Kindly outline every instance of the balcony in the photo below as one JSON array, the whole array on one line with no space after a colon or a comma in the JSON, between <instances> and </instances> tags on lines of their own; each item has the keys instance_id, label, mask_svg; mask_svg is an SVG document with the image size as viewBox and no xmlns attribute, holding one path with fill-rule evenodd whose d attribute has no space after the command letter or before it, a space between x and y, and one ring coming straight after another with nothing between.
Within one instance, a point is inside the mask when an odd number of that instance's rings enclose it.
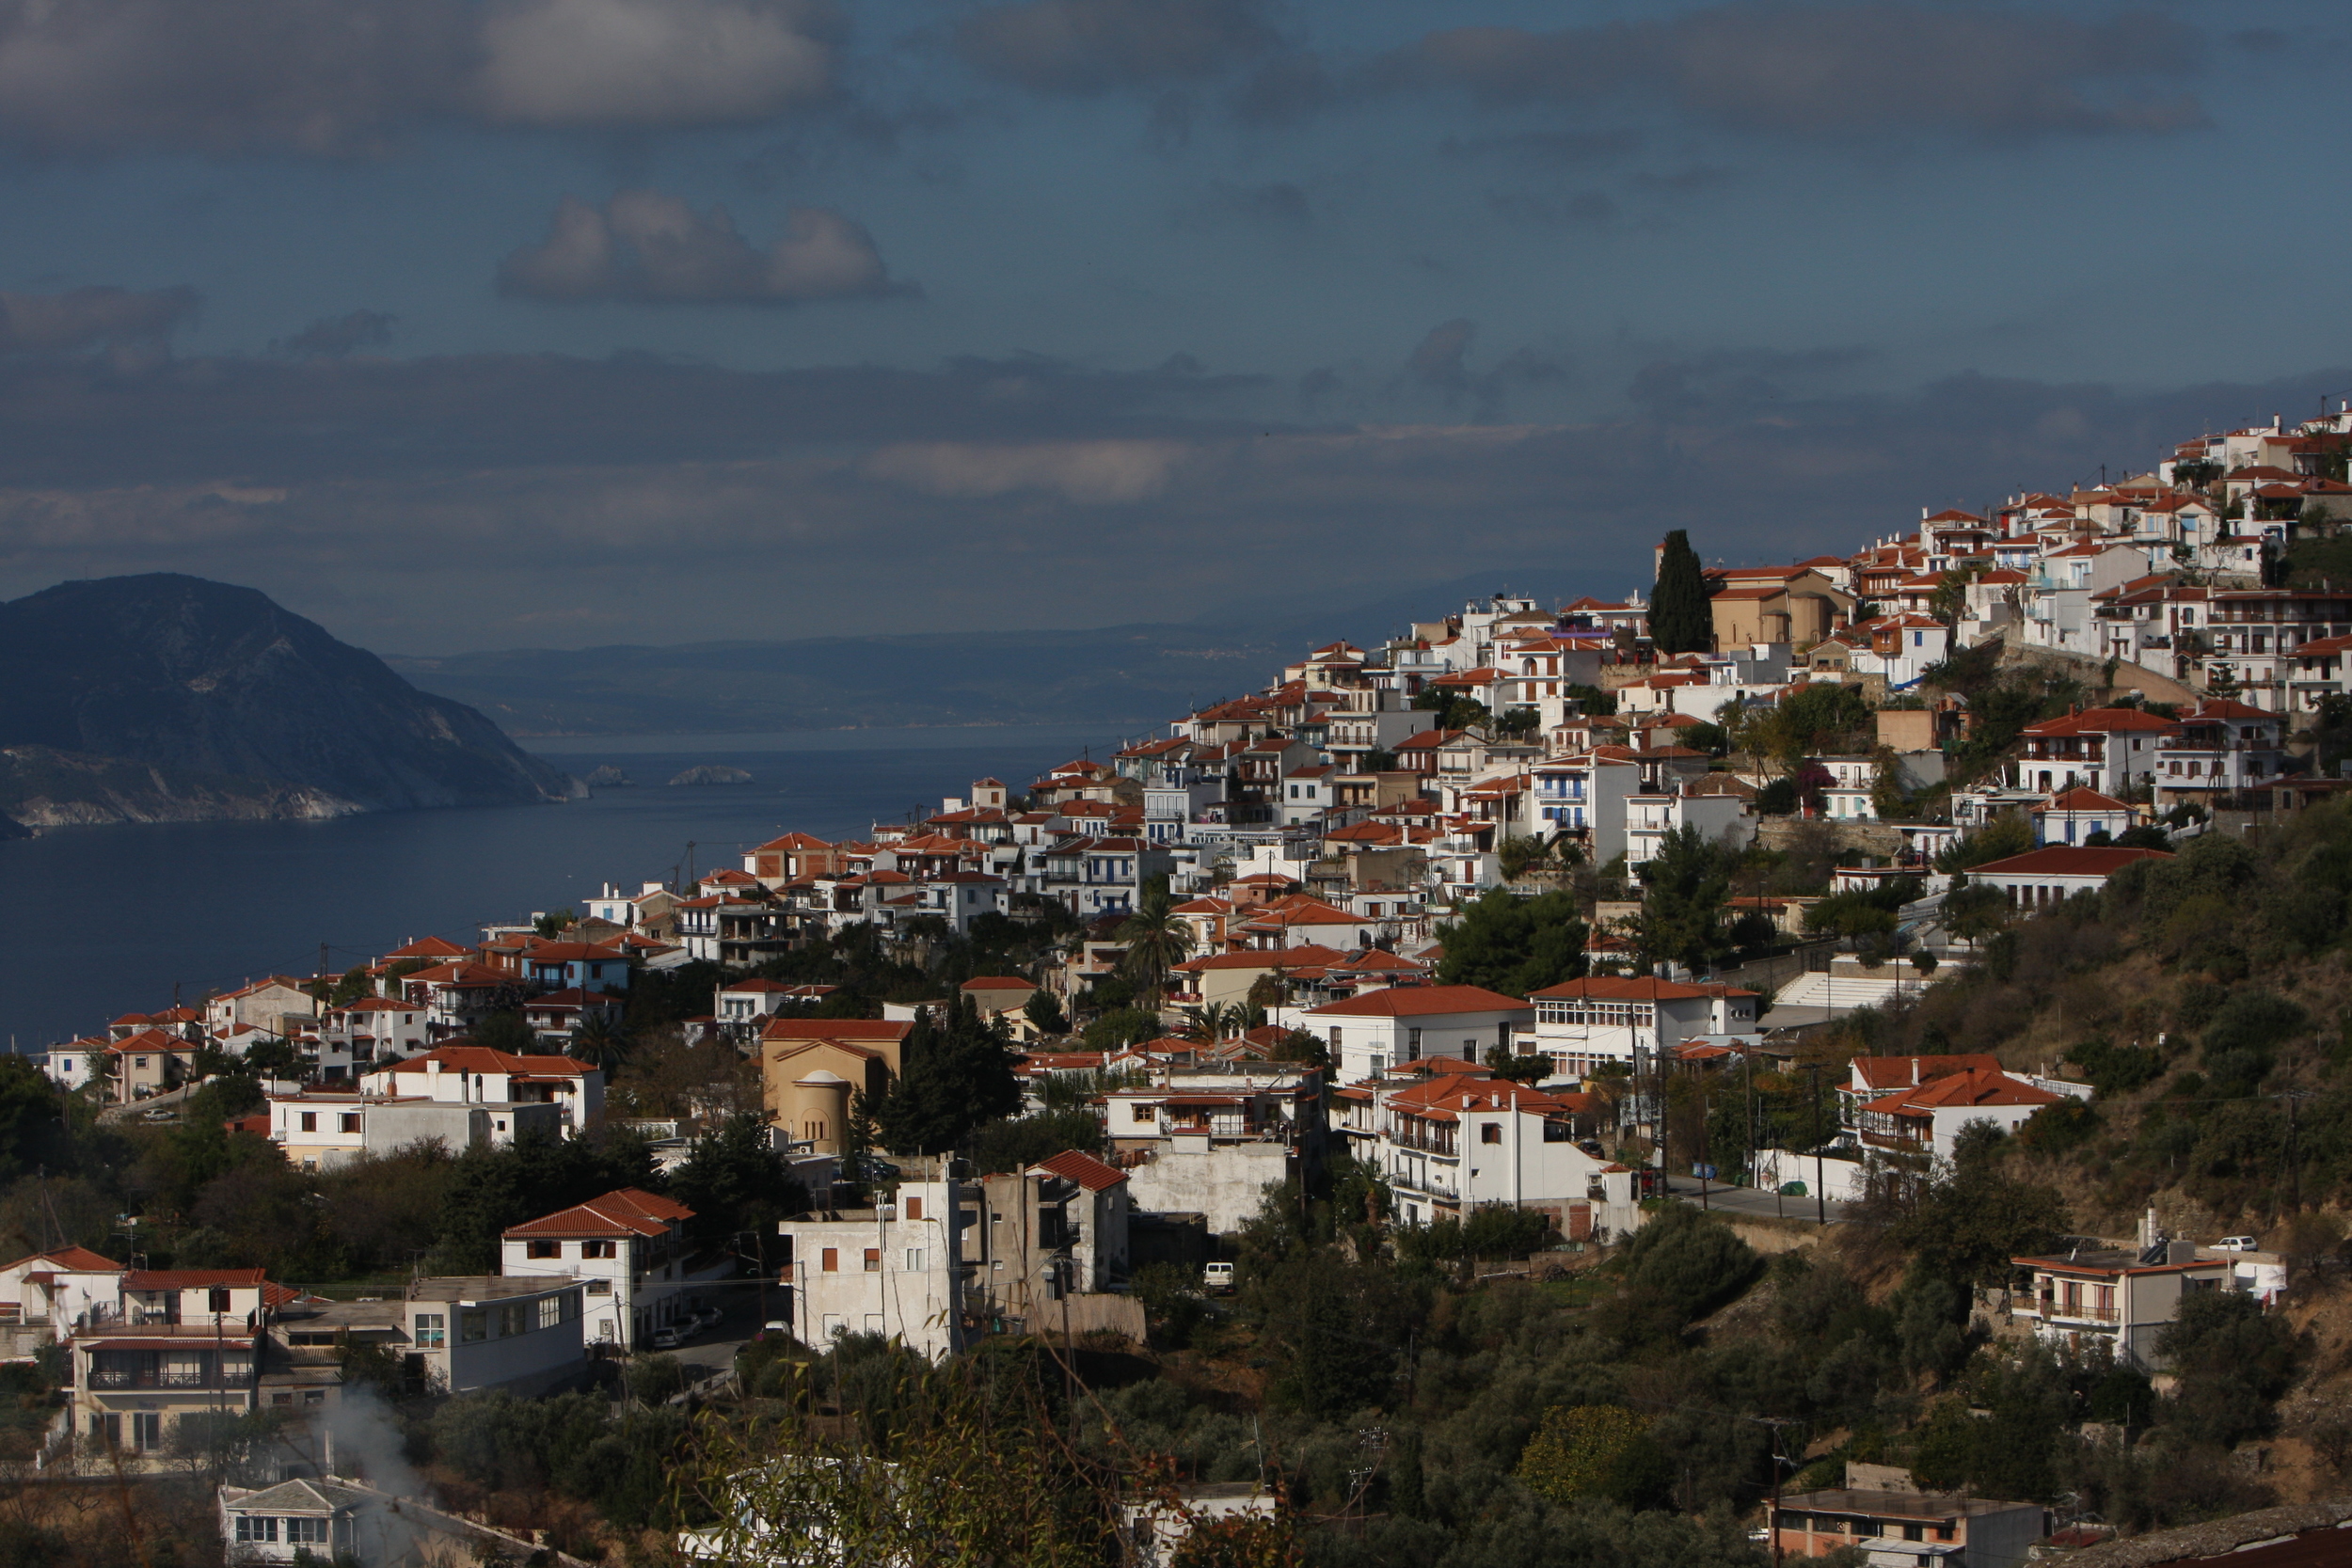
<instances>
[{"instance_id":1,"label":"balcony","mask_svg":"<svg viewBox=\"0 0 2352 1568\"><path fill-rule=\"evenodd\" d=\"M2074 1323L2110 1324L2120 1323L2120 1310L2116 1308L2081 1306L2059 1306L2049 1297L2041 1298L2033 1314L2052 1323Z\"/></svg>"},{"instance_id":2,"label":"balcony","mask_svg":"<svg viewBox=\"0 0 2352 1568\"><path fill-rule=\"evenodd\" d=\"M235 1371L220 1374L204 1371L156 1370L91 1370L87 1376L84 1386L94 1391L150 1389L232 1389L249 1387L252 1383L251 1373Z\"/></svg>"}]
</instances>

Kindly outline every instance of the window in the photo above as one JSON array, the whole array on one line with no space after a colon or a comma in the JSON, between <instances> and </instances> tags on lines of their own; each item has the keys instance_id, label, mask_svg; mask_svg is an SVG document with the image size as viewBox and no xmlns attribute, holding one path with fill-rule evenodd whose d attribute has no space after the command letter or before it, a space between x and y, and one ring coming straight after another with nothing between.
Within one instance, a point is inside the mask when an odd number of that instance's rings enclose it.
<instances>
[{"instance_id":1,"label":"window","mask_svg":"<svg viewBox=\"0 0 2352 1568\"><path fill-rule=\"evenodd\" d=\"M1481 1125L1481 1143L1487 1145L1500 1145L1502 1141L1502 1130L1500 1122L1486 1122Z\"/></svg>"},{"instance_id":2,"label":"window","mask_svg":"<svg viewBox=\"0 0 2352 1568\"><path fill-rule=\"evenodd\" d=\"M563 1306L565 1299L564 1295L552 1295L540 1299L537 1304L536 1327L542 1330L554 1327L564 1321Z\"/></svg>"},{"instance_id":3,"label":"window","mask_svg":"<svg viewBox=\"0 0 2352 1568\"><path fill-rule=\"evenodd\" d=\"M880 1248L867 1248L863 1250L863 1266L865 1272L880 1272L882 1253Z\"/></svg>"},{"instance_id":4,"label":"window","mask_svg":"<svg viewBox=\"0 0 2352 1568\"><path fill-rule=\"evenodd\" d=\"M820 1260L820 1268L822 1272L838 1272L838 1248L827 1247L821 1250Z\"/></svg>"},{"instance_id":5,"label":"window","mask_svg":"<svg viewBox=\"0 0 2352 1568\"><path fill-rule=\"evenodd\" d=\"M554 1240L532 1239L527 1243L527 1256L532 1259L559 1259L562 1255L562 1243Z\"/></svg>"},{"instance_id":6,"label":"window","mask_svg":"<svg viewBox=\"0 0 2352 1568\"><path fill-rule=\"evenodd\" d=\"M317 1132L317 1114L313 1112L302 1112L300 1116L300 1132Z\"/></svg>"},{"instance_id":7,"label":"window","mask_svg":"<svg viewBox=\"0 0 2352 1568\"><path fill-rule=\"evenodd\" d=\"M488 1312L483 1309L464 1311L460 1316L461 1343L476 1343L485 1341L488 1338Z\"/></svg>"},{"instance_id":8,"label":"window","mask_svg":"<svg viewBox=\"0 0 2352 1568\"><path fill-rule=\"evenodd\" d=\"M132 1413L133 1435L133 1447L142 1451L157 1449L162 1446L161 1413L145 1411Z\"/></svg>"},{"instance_id":9,"label":"window","mask_svg":"<svg viewBox=\"0 0 2352 1568\"><path fill-rule=\"evenodd\" d=\"M905 1248L904 1270L911 1274L918 1274L924 1272L926 1265L926 1249L919 1247Z\"/></svg>"},{"instance_id":10,"label":"window","mask_svg":"<svg viewBox=\"0 0 2352 1568\"><path fill-rule=\"evenodd\" d=\"M529 1331L529 1304L513 1303L501 1306L499 1309L499 1334L501 1338L516 1337Z\"/></svg>"},{"instance_id":11,"label":"window","mask_svg":"<svg viewBox=\"0 0 2352 1568\"><path fill-rule=\"evenodd\" d=\"M443 1314L419 1314L415 1319L414 1341L420 1349L445 1347L445 1319Z\"/></svg>"},{"instance_id":12,"label":"window","mask_svg":"<svg viewBox=\"0 0 2352 1568\"><path fill-rule=\"evenodd\" d=\"M347 1134L358 1134L361 1130L361 1116L356 1113L346 1113L340 1116L340 1131Z\"/></svg>"},{"instance_id":13,"label":"window","mask_svg":"<svg viewBox=\"0 0 2352 1568\"><path fill-rule=\"evenodd\" d=\"M325 1544L327 1538L327 1520L296 1516L285 1518L285 1541L292 1544Z\"/></svg>"},{"instance_id":14,"label":"window","mask_svg":"<svg viewBox=\"0 0 2352 1568\"><path fill-rule=\"evenodd\" d=\"M907 1197L904 1204L905 1218L910 1221L920 1221L923 1217L923 1200L920 1196Z\"/></svg>"},{"instance_id":15,"label":"window","mask_svg":"<svg viewBox=\"0 0 2352 1568\"><path fill-rule=\"evenodd\" d=\"M590 1258L613 1259L618 1257L617 1242L611 1240L592 1240L582 1242L580 1255L583 1259Z\"/></svg>"},{"instance_id":16,"label":"window","mask_svg":"<svg viewBox=\"0 0 2352 1568\"><path fill-rule=\"evenodd\" d=\"M278 1519L274 1516L253 1516L238 1514L235 1524L235 1540L246 1544L276 1544L278 1539Z\"/></svg>"}]
</instances>

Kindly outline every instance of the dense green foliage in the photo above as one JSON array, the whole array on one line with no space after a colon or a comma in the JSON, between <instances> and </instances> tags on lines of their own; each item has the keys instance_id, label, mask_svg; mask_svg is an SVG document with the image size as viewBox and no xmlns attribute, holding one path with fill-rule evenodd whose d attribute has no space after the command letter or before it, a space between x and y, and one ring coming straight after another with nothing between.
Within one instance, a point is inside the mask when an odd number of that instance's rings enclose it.
<instances>
[{"instance_id":1,"label":"dense green foliage","mask_svg":"<svg viewBox=\"0 0 2352 1568\"><path fill-rule=\"evenodd\" d=\"M1676 529L1665 535L1646 621L1653 648L1661 655L1713 651L1713 626L1708 591L1700 562L1684 531Z\"/></svg>"},{"instance_id":2,"label":"dense green foliage","mask_svg":"<svg viewBox=\"0 0 2352 1568\"><path fill-rule=\"evenodd\" d=\"M1023 1101L1012 1069L1016 1056L1002 1021L982 1020L970 997L961 997L936 1022L930 1010L920 1012L901 1047L900 1072L868 1111L887 1148L913 1152L938 1153L962 1147L983 1122L1017 1113Z\"/></svg>"},{"instance_id":3,"label":"dense green foliage","mask_svg":"<svg viewBox=\"0 0 2352 1568\"><path fill-rule=\"evenodd\" d=\"M1507 995L1523 997L1537 990L1581 977L1586 971L1586 927L1577 897L1560 890L1523 899L1501 888L1491 890L1463 910L1458 918L1438 927L1445 951L1437 974L1440 984L1479 986Z\"/></svg>"}]
</instances>

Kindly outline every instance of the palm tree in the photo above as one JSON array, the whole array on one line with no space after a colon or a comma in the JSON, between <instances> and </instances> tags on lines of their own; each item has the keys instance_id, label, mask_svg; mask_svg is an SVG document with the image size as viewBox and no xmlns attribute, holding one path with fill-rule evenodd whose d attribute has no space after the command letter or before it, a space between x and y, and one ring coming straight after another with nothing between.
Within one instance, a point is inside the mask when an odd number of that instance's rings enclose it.
<instances>
[{"instance_id":1,"label":"palm tree","mask_svg":"<svg viewBox=\"0 0 2352 1568\"><path fill-rule=\"evenodd\" d=\"M572 1032L569 1053L574 1058L596 1066L610 1077L627 1054L629 1040L615 1020L602 1010L585 1011Z\"/></svg>"},{"instance_id":2,"label":"palm tree","mask_svg":"<svg viewBox=\"0 0 2352 1568\"><path fill-rule=\"evenodd\" d=\"M1163 998L1169 971L1190 952L1194 942L1190 924L1173 913L1173 904L1165 877L1153 879L1145 888L1138 903L1114 933L1127 947L1120 963L1121 973L1137 987L1140 1004L1155 1011Z\"/></svg>"}]
</instances>

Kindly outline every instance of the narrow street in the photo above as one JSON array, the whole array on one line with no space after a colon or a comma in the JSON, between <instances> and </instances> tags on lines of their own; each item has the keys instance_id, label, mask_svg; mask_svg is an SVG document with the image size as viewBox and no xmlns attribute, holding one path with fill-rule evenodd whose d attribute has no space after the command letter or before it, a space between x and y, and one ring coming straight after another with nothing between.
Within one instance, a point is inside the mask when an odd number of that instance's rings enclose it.
<instances>
[{"instance_id":1,"label":"narrow street","mask_svg":"<svg viewBox=\"0 0 2352 1568\"><path fill-rule=\"evenodd\" d=\"M1667 1186L1676 1197L1691 1204L1732 1213L1815 1221L1820 1211L1813 1196L1782 1196L1774 1193L1714 1182L1706 1183L1704 1200L1701 1182L1692 1177L1670 1177ZM1851 1204L1832 1201L1826 1207L1832 1224L1851 1217Z\"/></svg>"}]
</instances>

